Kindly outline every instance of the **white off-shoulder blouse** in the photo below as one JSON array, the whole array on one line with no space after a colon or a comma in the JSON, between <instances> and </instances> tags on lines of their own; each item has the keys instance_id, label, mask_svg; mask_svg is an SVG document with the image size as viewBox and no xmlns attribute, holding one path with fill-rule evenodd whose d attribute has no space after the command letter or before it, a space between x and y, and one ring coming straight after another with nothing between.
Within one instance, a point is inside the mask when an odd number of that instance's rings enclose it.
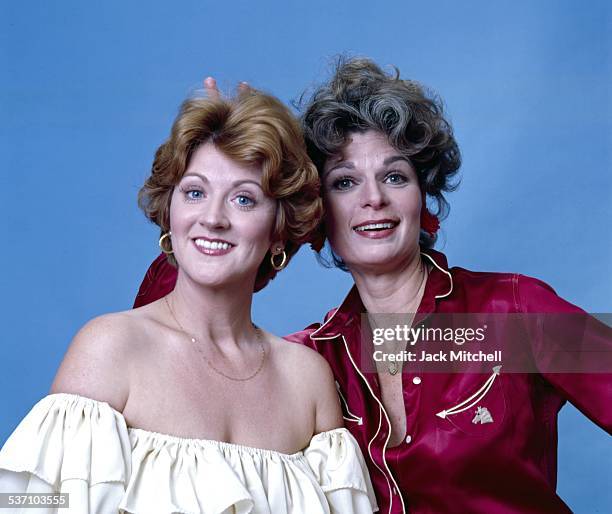
<instances>
[{"instance_id":1,"label":"white off-shoulder blouse","mask_svg":"<svg viewBox=\"0 0 612 514\"><path fill-rule=\"evenodd\" d=\"M106 403L72 394L50 394L37 403L17 427L0 451L0 493L69 493L69 508L23 509L25 513L93 514L122 512L140 514L200 513L205 514L368 514L378 510L367 468L357 442L345 428L339 428L315 435L303 451L291 454L210 440L181 438L129 427L121 414ZM2 509L6 513L20 510Z\"/></svg>"}]
</instances>

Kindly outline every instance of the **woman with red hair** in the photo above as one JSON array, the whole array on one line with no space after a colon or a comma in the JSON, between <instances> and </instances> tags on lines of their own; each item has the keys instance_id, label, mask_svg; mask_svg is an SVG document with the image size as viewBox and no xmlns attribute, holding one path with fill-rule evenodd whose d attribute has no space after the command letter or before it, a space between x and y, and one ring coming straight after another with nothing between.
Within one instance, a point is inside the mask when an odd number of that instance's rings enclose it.
<instances>
[{"instance_id":1,"label":"woman with red hair","mask_svg":"<svg viewBox=\"0 0 612 514\"><path fill-rule=\"evenodd\" d=\"M173 287L138 309L100 316L86 324L73 340L48 395L35 405L0 450L0 492L11 493L16 509L31 498L23 493L68 493L68 497L44 496L51 512L68 500L70 513L178 513L371 514L377 507L364 459L355 438L342 425L341 410L329 364L306 346L292 345L254 325L250 317L253 292L264 287L286 264L318 225L322 211L318 174L307 155L299 124L286 107L274 97L248 89L233 99L190 98L184 103L167 140L156 153L151 172L140 192L139 202L148 218L160 227L159 242L172 275Z\"/></svg>"}]
</instances>

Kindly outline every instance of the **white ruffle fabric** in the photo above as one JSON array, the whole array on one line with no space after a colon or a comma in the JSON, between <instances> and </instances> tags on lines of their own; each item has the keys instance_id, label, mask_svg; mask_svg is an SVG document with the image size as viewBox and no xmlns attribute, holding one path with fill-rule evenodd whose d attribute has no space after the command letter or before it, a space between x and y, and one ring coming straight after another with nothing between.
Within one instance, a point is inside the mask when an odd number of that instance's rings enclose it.
<instances>
[{"instance_id":1,"label":"white ruffle fabric","mask_svg":"<svg viewBox=\"0 0 612 514\"><path fill-rule=\"evenodd\" d=\"M341 428L317 434L303 451L291 454L210 440L181 438L128 427L122 415L107 404L77 395L61 393L49 395L38 402L18 426L0 451L0 493L69 493L69 508L26 508L23 513L95 514L125 513L140 514L368 514L378 510L364 459L357 443L348 430ZM18 509L2 509L8 513L22 512Z\"/></svg>"}]
</instances>

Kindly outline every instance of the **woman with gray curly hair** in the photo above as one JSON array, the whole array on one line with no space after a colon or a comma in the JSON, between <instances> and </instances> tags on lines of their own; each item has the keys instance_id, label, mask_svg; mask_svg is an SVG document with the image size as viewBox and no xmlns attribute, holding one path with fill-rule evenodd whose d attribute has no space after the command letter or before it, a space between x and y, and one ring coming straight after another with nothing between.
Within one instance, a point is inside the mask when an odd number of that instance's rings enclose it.
<instances>
[{"instance_id":1,"label":"woman with gray curly hair","mask_svg":"<svg viewBox=\"0 0 612 514\"><path fill-rule=\"evenodd\" d=\"M448 265L445 255L432 249L441 218L448 212L444 193L456 187L455 177L460 165L460 152L439 100L414 81L400 79L399 72L389 75L369 59L340 60L332 78L303 102L302 122L309 154L321 177L325 216L313 245L319 251L327 238L334 264L352 274L355 285L341 305L327 314L325 321L285 338L314 348L330 362L343 407L344 422L365 453L381 513L542 513L571 511L556 493L556 437L558 412L567 399L606 431L612 431L612 377L593 368L594 363L574 359L581 348L612 350L610 329L560 297L546 283L519 274L476 272ZM462 345L467 331L458 332L455 319L477 321L481 316L519 319L520 333L511 324L491 326L494 337L485 342L500 352L469 351L447 352L447 346L413 341L401 334L424 334L426 329L454 329L449 344ZM171 271L158 259L142 286L137 303L147 303L172 285ZM565 343L573 349L569 359L563 360L555 350ZM433 212L428 209L427 199L437 206ZM447 363L456 353L458 362ZM474 312L472 318L459 317ZM393 324L405 331L392 330Z\"/></svg>"}]
</instances>

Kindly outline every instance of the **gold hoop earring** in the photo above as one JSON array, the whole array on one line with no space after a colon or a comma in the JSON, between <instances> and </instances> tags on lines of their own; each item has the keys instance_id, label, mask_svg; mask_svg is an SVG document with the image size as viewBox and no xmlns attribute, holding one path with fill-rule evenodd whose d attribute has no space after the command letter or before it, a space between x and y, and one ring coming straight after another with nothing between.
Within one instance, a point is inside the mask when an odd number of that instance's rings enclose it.
<instances>
[{"instance_id":1,"label":"gold hoop earring","mask_svg":"<svg viewBox=\"0 0 612 514\"><path fill-rule=\"evenodd\" d=\"M286 266L287 260L287 255L284 249L282 251L282 259L280 263L281 264L276 264L274 258L275 260L276 255L281 255L281 253L273 254L271 254L270 261L272 266L274 270L279 271L280 271Z\"/></svg>"},{"instance_id":2,"label":"gold hoop earring","mask_svg":"<svg viewBox=\"0 0 612 514\"><path fill-rule=\"evenodd\" d=\"M158 243L160 247L162 252L167 255L174 254L173 250L166 250L163 246L163 242L165 238L171 236L171 231L166 232L168 233L163 234L160 238ZM169 240L170 241L170 245L171 245L171 241Z\"/></svg>"}]
</instances>

